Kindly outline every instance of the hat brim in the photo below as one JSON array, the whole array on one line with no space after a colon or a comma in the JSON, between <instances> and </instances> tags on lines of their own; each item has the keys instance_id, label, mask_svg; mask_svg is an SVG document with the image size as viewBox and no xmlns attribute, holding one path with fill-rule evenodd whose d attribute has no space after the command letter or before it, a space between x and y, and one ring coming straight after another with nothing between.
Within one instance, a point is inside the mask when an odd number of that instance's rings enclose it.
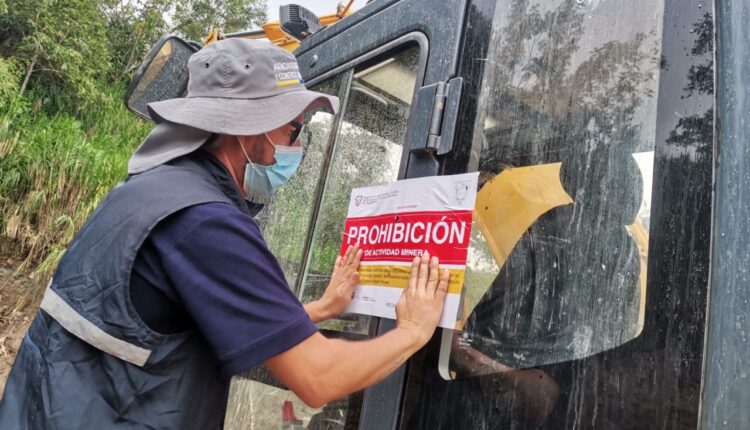
<instances>
[{"instance_id":1,"label":"hat brim","mask_svg":"<svg viewBox=\"0 0 750 430\"><path fill-rule=\"evenodd\" d=\"M149 114L156 123L167 121L219 134L242 136L258 135L275 129L287 124L301 114L321 109L330 113L337 113L339 105L339 98L306 89L287 92L270 97L251 99L192 97L173 99L150 103L148 107Z\"/></svg>"},{"instance_id":2,"label":"hat brim","mask_svg":"<svg viewBox=\"0 0 750 430\"><path fill-rule=\"evenodd\" d=\"M143 172L194 151L200 147L212 136L210 132L170 122L166 121L157 124L133 154L128 162L128 174L135 174Z\"/></svg>"}]
</instances>

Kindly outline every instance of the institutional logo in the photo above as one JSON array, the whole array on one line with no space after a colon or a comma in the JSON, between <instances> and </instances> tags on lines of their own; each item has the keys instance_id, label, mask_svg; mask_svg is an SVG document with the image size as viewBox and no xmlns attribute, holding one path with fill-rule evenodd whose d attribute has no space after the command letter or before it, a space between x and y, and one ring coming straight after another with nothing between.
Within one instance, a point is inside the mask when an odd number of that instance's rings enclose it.
<instances>
[{"instance_id":1,"label":"institutional logo","mask_svg":"<svg viewBox=\"0 0 750 430\"><path fill-rule=\"evenodd\" d=\"M362 202L363 198L363 196L361 195L359 195L355 197L355 206L360 206Z\"/></svg>"},{"instance_id":2,"label":"institutional logo","mask_svg":"<svg viewBox=\"0 0 750 430\"><path fill-rule=\"evenodd\" d=\"M301 76L297 62L282 62L280 63L274 63L274 71L277 87L282 87L299 84L304 82Z\"/></svg>"}]
</instances>

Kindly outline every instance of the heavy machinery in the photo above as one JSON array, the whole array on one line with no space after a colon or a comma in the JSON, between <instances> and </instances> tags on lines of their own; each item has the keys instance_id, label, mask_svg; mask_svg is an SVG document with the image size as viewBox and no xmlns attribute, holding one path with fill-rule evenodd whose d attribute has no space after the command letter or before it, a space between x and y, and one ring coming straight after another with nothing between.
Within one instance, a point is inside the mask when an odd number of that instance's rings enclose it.
<instances>
[{"instance_id":1,"label":"heavy machinery","mask_svg":"<svg viewBox=\"0 0 750 430\"><path fill-rule=\"evenodd\" d=\"M223 37L265 37L295 52L307 86L342 99L339 115L313 114L305 137L307 156L297 175L258 216L258 221L292 288L303 302L321 294L337 252L350 189L406 178L480 171L480 184L458 331L440 330L430 344L384 382L313 411L274 383L262 367L234 380L225 428L278 428L281 417L291 426L319 429L643 429L750 429L750 339L748 274L750 207L743 195L750 186L748 146L750 99L745 77L750 76L750 4L737 0L376 0L351 14L346 6L320 20L294 5L285 9L280 23L268 23L262 32L228 34ZM186 59L202 45L170 36L159 41L133 79L126 98L127 106L144 116L146 102L183 95L187 85ZM376 335L394 327L391 320L348 315L320 327L327 335L356 339ZM203 43L209 43L223 36L215 30Z\"/></svg>"}]
</instances>

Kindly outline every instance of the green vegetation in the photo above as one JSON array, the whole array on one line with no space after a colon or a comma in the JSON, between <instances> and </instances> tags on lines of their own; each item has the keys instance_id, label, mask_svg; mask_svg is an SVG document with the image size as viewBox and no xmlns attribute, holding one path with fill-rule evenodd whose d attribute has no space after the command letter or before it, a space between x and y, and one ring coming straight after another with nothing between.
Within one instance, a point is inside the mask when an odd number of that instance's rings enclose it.
<instances>
[{"instance_id":1,"label":"green vegetation","mask_svg":"<svg viewBox=\"0 0 750 430\"><path fill-rule=\"evenodd\" d=\"M127 82L154 42L163 34L175 32L197 40L214 24L228 32L245 29L265 19L265 0L70 0L0 0L0 252L24 261L20 270L31 273L41 287L51 274L69 242L104 195L125 176L127 159L151 128L151 124L139 119L125 108L122 99Z\"/></svg>"},{"instance_id":2,"label":"green vegetation","mask_svg":"<svg viewBox=\"0 0 750 430\"><path fill-rule=\"evenodd\" d=\"M32 270L41 284L48 278L72 237L101 199L115 183L124 177L126 163L130 153L149 131L151 125L138 119L125 109L121 101L121 90L116 88L103 95L101 104L95 109L85 111L76 116L61 112L49 114L22 100L14 102L12 110L0 116L0 230L6 250L24 260L23 269Z\"/></svg>"},{"instance_id":3,"label":"green vegetation","mask_svg":"<svg viewBox=\"0 0 750 430\"><path fill-rule=\"evenodd\" d=\"M266 8L265 1L241 0L176 0L174 19L176 20L175 31L193 39L197 39L206 35L207 23L221 28L226 32L230 32L249 28L249 23L259 26L265 21L265 12Z\"/></svg>"}]
</instances>

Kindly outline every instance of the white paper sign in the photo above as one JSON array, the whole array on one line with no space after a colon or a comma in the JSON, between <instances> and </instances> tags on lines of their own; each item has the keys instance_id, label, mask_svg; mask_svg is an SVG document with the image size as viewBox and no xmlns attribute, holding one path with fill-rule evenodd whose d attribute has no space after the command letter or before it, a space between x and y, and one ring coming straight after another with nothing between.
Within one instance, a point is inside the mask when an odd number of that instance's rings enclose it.
<instances>
[{"instance_id":1,"label":"white paper sign","mask_svg":"<svg viewBox=\"0 0 750 430\"><path fill-rule=\"evenodd\" d=\"M349 246L359 243L363 253L360 269L360 284L347 311L362 314L395 319L395 307L407 283L413 258L427 251L440 259L440 267L449 269L451 274L446 302L439 326L451 329L455 327L459 308L472 225L472 218L476 197L478 172L466 174L409 179L385 185L352 190L341 250L342 255Z\"/></svg>"}]
</instances>

